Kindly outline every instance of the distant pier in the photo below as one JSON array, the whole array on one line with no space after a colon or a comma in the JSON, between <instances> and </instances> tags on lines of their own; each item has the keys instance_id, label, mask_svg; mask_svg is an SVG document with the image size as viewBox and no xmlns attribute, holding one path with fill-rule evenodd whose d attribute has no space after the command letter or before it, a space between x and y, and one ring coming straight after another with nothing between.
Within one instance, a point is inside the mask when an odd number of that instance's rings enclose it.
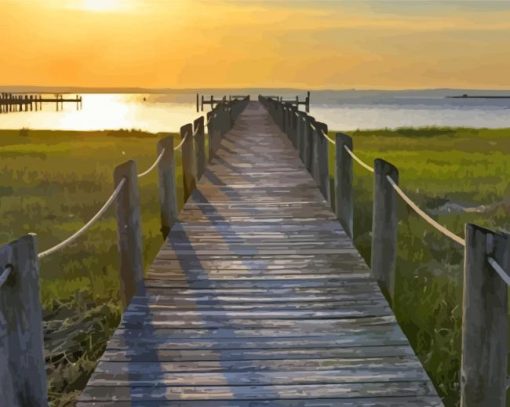
<instances>
[{"instance_id":1,"label":"distant pier","mask_svg":"<svg viewBox=\"0 0 510 407\"><path fill-rule=\"evenodd\" d=\"M464 95L447 96L447 98L459 98L464 99L462 98L481 99L510 99L510 95L474 95L462 94Z\"/></svg>"},{"instance_id":2,"label":"distant pier","mask_svg":"<svg viewBox=\"0 0 510 407\"><path fill-rule=\"evenodd\" d=\"M273 96L268 96L268 98L278 101L297 108L301 105L305 106L305 111L308 113L310 110L310 91L308 91L306 96L304 99L300 99L298 95L293 99L284 100L283 97ZM219 104L228 101L226 96L216 100L212 94L209 99L203 96L205 95L199 95L197 92L196 97L196 112L204 111L204 105L210 105L212 110ZM227 98L229 102L244 100L248 95L231 95Z\"/></svg>"},{"instance_id":3,"label":"distant pier","mask_svg":"<svg viewBox=\"0 0 510 407\"><path fill-rule=\"evenodd\" d=\"M42 110L43 104L54 104L56 111L61 111L64 107L64 103L75 103L77 111L78 110L82 109L82 97L77 94L74 98L70 97L66 97L62 94L55 94L54 98L47 95L36 94L38 95L30 94L6 93L0 93L0 113L20 112L37 111Z\"/></svg>"}]
</instances>

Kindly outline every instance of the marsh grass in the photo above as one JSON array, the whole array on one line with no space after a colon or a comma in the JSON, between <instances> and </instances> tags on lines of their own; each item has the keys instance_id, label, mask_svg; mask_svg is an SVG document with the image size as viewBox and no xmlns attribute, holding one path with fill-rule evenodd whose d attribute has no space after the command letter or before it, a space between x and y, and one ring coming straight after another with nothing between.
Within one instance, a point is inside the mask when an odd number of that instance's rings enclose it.
<instances>
[{"instance_id":1,"label":"marsh grass","mask_svg":"<svg viewBox=\"0 0 510 407\"><path fill-rule=\"evenodd\" d=\"M0 216L2 220L0 243L6 243L30 232L36 233L39 251L45 250L69 236L77 230L97 212L113 190L113 168L128 159L136 160L140 173L156 159L156 142L165 135L150 134L137 131L93 132L39 131L0 131ZM41 297L45 316L45 344L50 386L50 398L53 405L67 405L83 386L120 319L120 308L116 222L113 207L88 232L71 245L41 261ZM141 208L145 264L152 260L162 244L162 237L160 233L157 171L140 180ZM177 181L181 185L180 157L177 153ZM182 203L182 188L178 192ZM60 340L64 334L67 340Z\"/></svg>"},{"instance_id":2,"label":"marsh grass","mask_svg":"<svg viewBox=\"0 0 510 407\"><path fill-rule=\"evenodd\" d=\"M355 152L366 162L372 163L375 158L383 158L399 168L400 185L422 209L426 210L439 222L463 238L465 223L473 223L496 230L510 230L510 159L510 129L422 128L352 132ZM415 214L406 204L399 200L398 248L395 309L400 324L448 407L457 405L459 398L459 380L461 337L463 249L436 231ZM371 174L354 163L354 222L355 244L370 265L373 181ZM330 151L332 161L334 152Z\"/></svg>"},{"instance_id":3,"label":"marsh grass","mask_svg":"<svg viewBox=\"0 0 510 407\"><path fill-rule=\"evenodd\" d=\"M101 132L0 131L0 243L5 243L29 232L37 232L39 249L44 250L61 241L82 226L102 205L113 189L112 173L115 166L128 159L135 159L140 171L146 169L156 157L156 142L162 135L133 131ZM463 236L463 224L470 222L498 230L509 230L510 189L508 182L510 171L510 129L488 130L441 128L426 128L352 132L356 154L369 163L377 156L391 162L400 169L400 185L418 204L455 233ZM72 245L41 262L41 292L45 316L45 337L52 405L69 405L87 380L120 318L118 264L114 210L112 209L93 228ZM395 310L400 324L448 406L457 404L459 385L462 272L463 250L423 222L402 203L399 210L397 281ZM372 208L372 177L364 170L355 164L355 244L370 264ZM156 173L140 180L145 256L146 265L152 260L162 244L159 228L159 209ZM177 154L177 183L182 186L180 158ZM334 164L334 151L330 148L331 168ZM178 192L182 204L182 188Z\"/></svg>"}]
</instances>

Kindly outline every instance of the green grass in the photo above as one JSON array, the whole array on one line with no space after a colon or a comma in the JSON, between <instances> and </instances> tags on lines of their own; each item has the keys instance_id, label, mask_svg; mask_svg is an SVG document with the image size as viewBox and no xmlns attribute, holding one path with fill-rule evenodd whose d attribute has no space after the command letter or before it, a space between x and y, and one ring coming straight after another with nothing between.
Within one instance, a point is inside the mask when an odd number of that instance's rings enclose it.
<instances>
[{"instance_id":1,"label":"green grass","mask_svg":"<svg viewBox=\"0 0 510 407\"><path fill-rule=\"evenodd\" d=\"M2 220L0 245L29 232L37 232L39 249L44 250L61 241L82 226L102 205L113 189L112 173L115 166L128 159L136 159L140 171L145 169L155 160L157 140L163 136L133 131L103 132L65 132L25 131L0 131L0 216ZM509 230L510 189L508 181L510 173L510 129L485 130L437 128L353 132L355 152L368 163L378 156L391 162L400 169L400 185L421 207L454 232L463 235L463 224L471 222L498 230ZM113 207L95 226L69 247L41 261L41 288L46 324L50 394L53 405L67 405L83 386L120 318L118 263ZM401 204L399 211L399 248L397 269L396 314L405 332L447 404L454 406L458 399L458 373L460 365L460 329L463 250L441 235ZM368 262L370 258L372 195L372 176L355 163L355 243ZM156 176L154 172L140 181L145 255L145 262L151 262L162 242L159 230L159 209ZM464 212L453 204L472 209L486 204L479 212ZM177 155L178 185L183 184ZM64 346L58 346L64 331ZM452 212L443 209L449 205Z\"/></svg>"},{"instance_id":2,"label":"green grass","mask_svg":"<svg viewBox=\"0 0 510 407\"><path fill-rule=\"evenodd\" d=\"M141 173L156 159L156 142L164 136L133 131L97 132L35 131L26 130L20 131L0 131L0 217L2 221L0 232L0 244L6 243L30 232L36 233L39 251L45 250L74 233L98 211L113 190L113 168L128 159L135 159ZM41 261L41 296L46 321L45 342L49 362L48 367L51 400L54 405L64 405L66 400L84 385L108 339L119 322L120 308L116 222L113 207L90 230L71 245ZM141 207L145 263L152 260L162 244L160 229L157 171L140 180ZM58 338L66 327L71 327L72 336L61 349L53 338ZM180 155L176 154L178 186L183 184L180 170ZM182 189L178 190L182 201Z\"/></svg>"},{"instance_id":3,"label":"green grass","mask_svg":"<svg viewBox=\"0 0 510 407\"><path fill-rule=\"evenodd\" d=\"M410 197L439 222L463 238L465 223L473 223L497 230L510 230L510 159L510 129L424 128L417 129L405 128L396 130L358 131L351 133L356 153L366 162L373 163L374 158L382 158L399 168L400 186ZM400 201L399 206L398 245L395 309L399 322L447 405L452 407L458 403L461 336L463 249L436 231ZM370 265L373 178L366 170L354 163L354 224L355 244ZM331 168L334 162L334 152L330 150Z\"/></svg>"}]
</instances>

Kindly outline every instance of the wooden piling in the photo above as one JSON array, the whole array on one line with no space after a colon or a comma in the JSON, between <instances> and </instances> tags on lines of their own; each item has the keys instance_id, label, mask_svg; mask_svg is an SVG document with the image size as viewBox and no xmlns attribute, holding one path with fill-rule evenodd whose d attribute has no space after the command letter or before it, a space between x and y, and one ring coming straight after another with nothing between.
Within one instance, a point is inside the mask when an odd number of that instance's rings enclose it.
<instances>
[{"instance_id":1,"label":"wooden piling","mask_svg":"<svg viewBox=\"0 0 510 407\"><path fill-rule=\"evenodd\" d=\"M373 275L380 284L383 291L387 296L390 303L394 298L395 272L397 249L397 198L396 193L386 177L389 176L398 184L398 169L391 164L381 159L376 159L374 163L374 187L373 210L372 240L371 266Z\"/></svg>"},{"instance_id":2,"label":"wooden piling","mask_svg":"<svg viewBox=\"0 0 510 407\"><path fill-rule=\"evenodd\" d=\"M306 123L304 137L304 162L305 166L310 173L312 173L313 153L313 134L314 132L312 126L314 126L315 121L312 116L306 116Z\"/></svg>"},{"instance_id":3,"label":"wooden piling","mask_svg":"<svg viewBox=\"0 0 510 407\"><path fill-rule=\"evenodd\" d=\"M118 245L120 257L120 268L121 296L123 307L126 308L133 296L137 293L143 292L143 251L140 209L140 201L138 185L138 176L135 162L131 160L116 167L114 171L114 183L116 188L123 179L124 184L116 200L116 210L118 237Z\"/></svg>"},{"instance_id":4,"label":"wooden piling","mask_svg":"<svg viewBox=\"0 0 510 407\"><path fill-rule=\"evenodd\" d=\"M43 346L42 311L40 302L39 271L35 235L31 234L23 237L0 248L0 273L3 273L7 266L11 267L10 275L0 288L0 405L17 407L26 406L47 406L47 388L46 369Z\"/></svg>"},{"instance_id":5,"label":"wooden piling","mask_svg":"<svg viewBox=\"0 0 510 407\"><path fill-rule=\"evenodd\" d=\"M212 159L214 154L216 140L215 139L215 113L212 111L207 113L206 117L207 121L208 144L208 159L209 163Z\"/></svg>"},{"instance_id":6,"label":"wooden piling","mask_svg":"<svg viewBox=\"0 0 510 407\"><path fill-rule=\"evenodd\" d=\"M188 124L181 127L180 131L181 139L185 138L182 148L182 157L183 177L184 197L184 201L187 200L196 186L196 172L194 148L193 135L193 129L192 124Z\"/></svg>"},{"instance_id":7,"label":"wooden piling","mask_svg":"<svg viewBox=\"0 0 510 407\"><path fill-rule=\"evenodd\" d=\"M203 115L194 121L194 128L196 152L196 173L197 179L199 181L205 170L206 164L205 145L204 124L204 120Z\"/></svg>"},{"instance_id":8,"label":"wooden piling","mask_svg":"<svg viewBox=\"0 0 510 407\"><path fill-rule=\"evenodd\" d=\"M506 407L507 379L508 332L507 299L507 285L488 263L488 257L493 257L505 271L510 270L510 242L509 235L495 233L475 225L467 224L466 229L463 306L461 386L461 406L466 407Z\"/></svg>"},{"instance_id":9,"label":"wooden piling","mask_svg":"<svg viewBox=\"0 0 510 407\"><path fill-rule=\"evenodd\" d=\"M163 156L158 165L159 181L159 194L160 204L161 226L161 231L163 238L167 237L172 227L178 219L178 209L176 187L175 156L174 158L174 136L169 136L159 140L157 147L157 152L158 156L164 148Z\"/></svg>"},{"instance_id":10,"label":"wooden piling","mask_svg":"<svg viewBox=\"0 0 510 407\"><path fill-rule=\"evenodd\" d=\"M316 181L325 200L331 203L330 196L329 166L328 147L328 142L322 133L328 134L328 128L325 123L317 122L315 123L316 129L315 140L316 152L315 150L316 164Z\"/></svg>"},{"instance_id":11,"label":"wooden piling","mask_svg":"<svg viewBox=\"0 0 510 407\"><path fill-rule=\"evenodd\" d=\"M349 237L353 238L353 190L352 186L353 180L353 163L352 158L346 151L346 147L352 151L353 147L352 138L342 133L337 133L335 146L336 150L335 159L335 209L336 215Z\"/></svg>"}]
</instances>

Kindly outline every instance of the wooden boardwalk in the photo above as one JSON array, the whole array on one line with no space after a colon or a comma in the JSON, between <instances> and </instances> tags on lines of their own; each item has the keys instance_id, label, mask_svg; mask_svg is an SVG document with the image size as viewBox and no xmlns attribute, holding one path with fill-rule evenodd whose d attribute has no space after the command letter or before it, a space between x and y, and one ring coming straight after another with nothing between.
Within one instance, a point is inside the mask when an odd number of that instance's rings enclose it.
<instances>
[{"instance_id":1,"label":"wooden boardwalk","mask_svg":"<svg viewBox=\"0 0 510 407\"><path fill-rule=\"evenodd\" d=\"M371 279L368 268L341 227L290 143L258 102L251 102L238 120L233 130L226 134L215 156L147 274L145 294L133 299L81 397L79 405L152 406L308 406L442 406L433 386L398 325L377 284Z\"/></svg>"}]
</instances>

